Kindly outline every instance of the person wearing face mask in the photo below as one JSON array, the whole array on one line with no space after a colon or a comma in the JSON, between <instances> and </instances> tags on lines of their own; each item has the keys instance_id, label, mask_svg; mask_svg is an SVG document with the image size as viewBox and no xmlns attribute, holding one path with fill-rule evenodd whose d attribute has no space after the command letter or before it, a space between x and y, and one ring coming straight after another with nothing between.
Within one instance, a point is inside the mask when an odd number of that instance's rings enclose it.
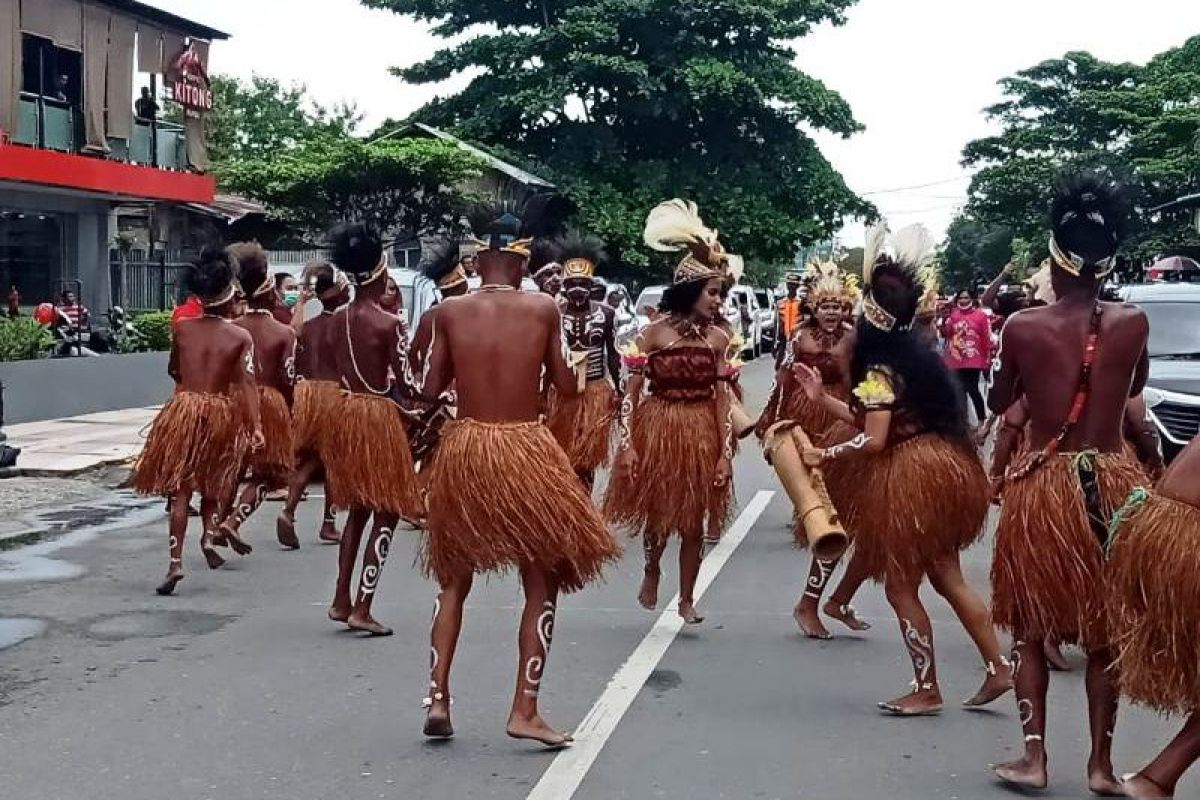
<instances>
[{"instance_id":1,"label":"person wearing face mask","mask_svg":"<svg viewBox=\"0 0 1200 800\"><path fill-rule=\"evenodd\" d=\"M563 397L550 386L548 426L571 460L573 468L586 488L591 491L597 469L608 464L620 379L620 357L615 346L615 312L608 306L592 299L595 268L606 258L600 239L573 232L564 242L561 256L565 275L560 305L563 315L563 332L581 393Z\"/></svg>"},{"instance_id":2,"label":"person wearing face mask","mask_svg":"<svg viewBox=\"0 0 1200 800\"><path fill-rule=\"evenodd\" d=\"M718 312L730 261L716 234L703 223L693 203L677 199L658 205L649 215L644 234L645 244L659 251L688 251L675 269L672 285L665 291L660 306L663 316L642 330L623 358L629 373L620 411L618 454L604 502L605 515L614 522L642 533L646 571L638 599L645 609L653 609L657 603L662 556L669 536L680 536L680 585L678 613L688 625L704 621L694 606L694 589L702 558L704 533L711 520L727 523L732 505L733 419L729 383L721 377L728 372L729 335L712 321Z\"/></svg>"},{"instance_id":3,"label":"person wearing face mask","mask_svg":"<svg viewBox=\"0 0 1200 800\"><path fill-rule=\"evenodd\" d=\"M989 368L992 354L991 322L987 313L977 305L974 291L963 289L956 294L953 306L942 321L941 332L946 344L944 357L948 367L954 372L964 397L969 399L975 413L977 423L983 423L986 418L986 408L980 387L982 378Z\"/></svg>"},{"instance_id":4,"label":"person wearing face mask","mask_svg":"<svg viewBox=\"0 0 1200 800\"><path fill-rule=\"evenodd\" d=\"M300 289L296 279L288 272L279 272L274 275L276 302L270 311L272 316L278 321L286 325L290 325L293 317L293 310L299 302L301 297Z\"/></svg>"}]
</instances>

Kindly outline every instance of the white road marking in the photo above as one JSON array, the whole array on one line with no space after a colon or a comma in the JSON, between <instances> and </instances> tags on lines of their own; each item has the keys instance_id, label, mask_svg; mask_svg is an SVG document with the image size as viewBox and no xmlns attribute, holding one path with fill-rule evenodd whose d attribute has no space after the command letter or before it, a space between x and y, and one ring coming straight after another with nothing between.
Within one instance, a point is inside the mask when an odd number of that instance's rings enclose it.
<instances>
[{"instance_id":1,"label":"white road marking","mask_svg":"<svg viewBox=\"0 0 1200 800\"><path fill-rule=\"evenodd\" d=\"M626 662L617 671L602 694L573 732L576 742L572 747L559 753L528 796L528 800L568 800L572 798L614 730L682 628L683 623L676 610L679 597L677 593ZM775 492L763 490L756 494L718 544L703 560L695 591L695 598L698 602L769 504Z\"/></svg>"}]
</instances>

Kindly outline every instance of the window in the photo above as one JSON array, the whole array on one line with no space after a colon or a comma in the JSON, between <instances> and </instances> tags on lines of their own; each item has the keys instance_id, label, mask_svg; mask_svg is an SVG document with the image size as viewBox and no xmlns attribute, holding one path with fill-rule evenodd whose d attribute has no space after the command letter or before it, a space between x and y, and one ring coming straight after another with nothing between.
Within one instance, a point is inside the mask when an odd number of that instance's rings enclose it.
<instances>
[{"instance_id":1,"label":"window","mask_svg":"<svg viewBox=\"0 0 1200 800\"><path fill-rule=\"evenodd\" d=\"M77 107L82 103L82 73L81 54L77 51L56 47L51 40L31 34L22 34L22 92L42 97L51 102Z\"/></svg>"}]
</instances>

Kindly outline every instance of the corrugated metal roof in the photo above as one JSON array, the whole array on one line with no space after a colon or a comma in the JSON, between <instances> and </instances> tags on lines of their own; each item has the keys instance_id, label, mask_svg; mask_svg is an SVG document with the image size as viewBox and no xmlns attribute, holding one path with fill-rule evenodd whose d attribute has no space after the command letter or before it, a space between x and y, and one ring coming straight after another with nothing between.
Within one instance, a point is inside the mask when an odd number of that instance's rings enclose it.
<instances>
[{"instance_id":1,"label":"corrugated metal roof","mask_svg":"<svg viewBox=\"0 0 1200 800\"><path fill-rule=\"evenodd\" d=\"M431 136L454 144L478 157L493 168L526 185L551 189L556 188L553 184L541 178L504 161L479 148L464 141L446 132L429 125L417 122L411 126Z\"/></svg>"},{"instance_id":2,"label":"corrugated metal roof","mask_svg":"<svg viewBox=\"0 0 1200 800\"><path fill-rule=\"evenodd\" d=\"M239 196L226 194L216 194L212 203L203 204L193 203L186 204L187 207L197 212L223 219L229 224L236 222L247 216L258 214L266 214L266 207L258 203Z\"/></svg>"}]
</instances>

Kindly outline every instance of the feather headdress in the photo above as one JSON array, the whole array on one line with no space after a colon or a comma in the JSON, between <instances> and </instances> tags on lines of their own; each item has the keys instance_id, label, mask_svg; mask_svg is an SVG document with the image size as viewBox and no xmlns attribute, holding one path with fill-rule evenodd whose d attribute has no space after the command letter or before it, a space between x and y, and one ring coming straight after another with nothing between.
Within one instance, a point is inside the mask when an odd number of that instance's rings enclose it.
<instances>
[{"instance_id":1,"label":"feather headdress","mask_svg":"<svg viewBox=\"0 0 1200 800\"><path fill-rule=\"evenodd\" d=\"M867 290L863 303L864 317L874 326L885 331L905 331L909 329L920 308L936 305L938 274L934 261L936 242L928 230L919 224L909 226L888 237L885 223L868 230L867 244L864 249L864 273Z\"/></svg>"},{"instance_id":2,"label":"feather headdress","mask_svg":"<svg viewBox=\"0 0 1200 800\"><path fill-rule=\"evenodd\" d=\"M735 273L739 276L745 268L741 258L727 254L720 242L718 232L708 227L700 216L695 203L677 198L660 204L652 209L646 220L643 237L647 246L659 252L688 252L675 269L674 283L706 280L716 277L727 278Z\"/></svg>"},{"instance_id":3,"label":"feather headdress","mask_svg":"<svg viewBox=\"0 0 1200 800\"><path fill-rule=\"evenodd\" d=\"M583 233L577 230L570 230L563 241L560 256L563 266L565 278L594 278L596 268L607 259L604 247L604 242L596 236Z\"/></svg>"},{"instance_id":4,"label":"feather headdress","mask_svg":"<svg viewBox=\"0 0 1200 800\"><path fill-rule=\"evenodd\" d=\"M1116 265L1116 256L1129 215L1131 205L1122 189L1094 174L1082 173L1063 177L1057 182L1055 197L1051 207L1052 236L1049 242L1052 264L1078 277L1085 272L1096 278L1106 276Z\"/></svg>"},{"instance_id":5,"label":"feather headdress","mask_svg":"<svg viewBox=\"0 0 1200 800\"><path fill-rule=\"evenodd\" d=\"M850 287L847 276L834 261L819 261L813 260L808 265L805 275L805 280L808 286L806 298L813 308L824 302L831 301L844 303L850 299L851 295Z\"/></svg>"},{"instance_id":6,"label":"feather headdress","mask_svg":"<svg viewBox=\"0 0 1200 800\"><path fill-rule=\"evenodd\" d=\"M422 265L421 270L425 277L435 284L440 291L465 283L468 279L466 273L461 264L461 244L459 238L453 238L434 247L429 253Z\"/></svg>"}]
</instances>

